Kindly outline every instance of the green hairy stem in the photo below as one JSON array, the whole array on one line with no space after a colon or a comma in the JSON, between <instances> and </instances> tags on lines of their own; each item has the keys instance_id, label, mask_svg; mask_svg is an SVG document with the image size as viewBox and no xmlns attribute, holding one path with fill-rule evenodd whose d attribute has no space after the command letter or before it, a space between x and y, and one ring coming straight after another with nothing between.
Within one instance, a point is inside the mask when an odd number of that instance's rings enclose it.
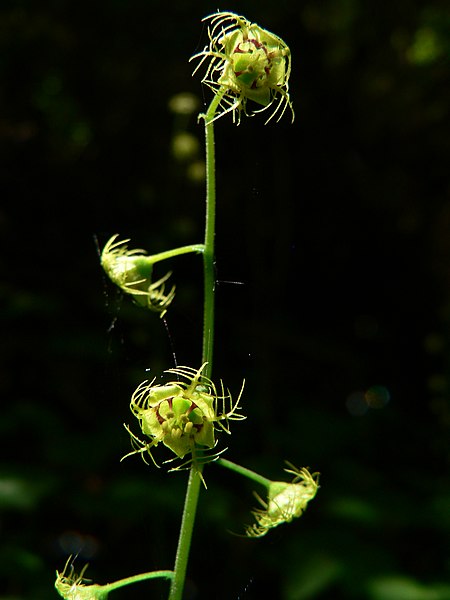
<instances>
[{"instance_id":1,"label":"green hairy stem","mask_svg":"<svg viewBox=\"0 0 450 600\"><path fill-rule=\"evenodd\" d=\"M213 120L222 95L219 91L214 97L206 113L203 117L205 124L206 152L206 199L205 238L203 250L204 282L203 338L202 345L202 364L207 363L205 369L205 376L210 377L212 370L214 334L214 314L215 288L214 255L216 202L215 159L214 132L214 125ZM202 482L201 473L203 466L199 465L196 470L191 467L186 494L174 569L174 576L171 582L169 600L181 600L183 591L199 495Z\"/></svg>"}]
</instances>

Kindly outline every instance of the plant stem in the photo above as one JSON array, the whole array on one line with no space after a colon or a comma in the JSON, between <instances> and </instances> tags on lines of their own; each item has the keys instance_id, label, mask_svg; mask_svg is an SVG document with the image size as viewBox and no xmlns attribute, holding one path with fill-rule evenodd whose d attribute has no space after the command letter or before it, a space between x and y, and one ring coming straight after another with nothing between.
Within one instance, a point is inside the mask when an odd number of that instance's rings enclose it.
<instances>
[{"instance_id":1,"label":"plant stem","mask_svg":"<svg viewBox=\"0 0 450 600\"><path fill-rule=\"evenodd\" d=\"M202 253L204 250L204 244L195 244L181 247L166 251L146 257L143 257L153 264L160 261L184 254L196 252L197 253Z\"/></svg>"},{"instance_id":2,"label":"plant stem","mask_svg":"<svg viewBox=\"0 0 450 600\"><path fill-rule=\"evenodd\" d=\"M202 351L202 364L207 363L205 368L204 375L209 378L212 372L214 333L214 305L215 283L214 258L216 188L215 175L215 162L214 129L213 119L225 91L220 89L214 97L205 115L201 115L205 123L206 163L206 198L205 239L203 249L204 283L204 301ZM174 569L174 576L171 582L169 600L181 600L183 592L194 524L202 478L202 465L198 464L190 470Z\"/></svg>"},{"instance_id":3,"label":"plant stem","mask_svg":"<svg viewBox=\"0 0 450 600\"><path fill-rule=\"evenodd\" d=\"M267 488L272 483L270 479L266 478L251 470L228 460L227 459L219 458L215 463L248 478L261 485Z\"/></svg>"},{"instance_id":4,"label":"plant stem","mask_svg":"<svg viewBox=\"0 0 450 600\"><path fill-rule=\"evenodd\" d=\"M178 544L175 563L174 576L171 582L169 600L181 600L183 592L193 530L201 483L201 478L198 472L191 468L187 488Z\"/></svg>"},{"instance_id":5,"label":"plant stem","mask_svg":"<svg viewBox=\"0 0 450 600\"><path fill-rule=\"evenodd\" d=\"M102 586L97 586L103 591L107 594L115 590L128 585L151 579L160 578L164 578L169 579L173 578L173 571L156 571L152 572L146 573L128 577Z\"/></svg>"},{"instance_id":6,"label":"plant stem","mask_svg":"<svg viewBox=\"0 0 450 600\"><path fill-rule=\"evenodd\" d=\"M211 377L213 356L214 328L215 273L214 255L215 251L216 182L215 173L215 159L214 120L215 113L225 91L220 89L214 97L206 113L203 117L205 122L206 173L206 202L205 233L203 257L204 271L204 298L203 331L202 364L207 362L205 377Z\"/></svg>"}]
</instances>

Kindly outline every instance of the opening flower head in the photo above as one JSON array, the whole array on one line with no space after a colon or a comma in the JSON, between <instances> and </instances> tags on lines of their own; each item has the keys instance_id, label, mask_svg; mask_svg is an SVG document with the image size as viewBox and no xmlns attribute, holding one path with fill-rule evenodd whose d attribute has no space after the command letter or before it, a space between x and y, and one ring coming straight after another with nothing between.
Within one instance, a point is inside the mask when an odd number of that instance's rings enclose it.
<instances>
[{"instance_id":1,"label":"opening flower head","mask_svg":"<svg viewBox=\"0 0 450 600\"><path fill-rule=\"evenodd\" d=\"M266 502L256 494L255 495L263 509L256 508L252 513L256 521L253 525L247 527L246 532L247 536L252 537L263 537L269 530L282 524L291 522L295 518L300 517L306 508L308 502L314 498L318 489L318 473L310 474L307 468L298 469L290 463L285 463L291 468L285 469L286 472L295 475L291 483L278 481L269 482L268 491L268 497Z\"/></svg>"},{"instance_id":2,"label":"opening flower head","mask_svg":"<svg viewBox=\"0 0 450 600\"><path fill-rule=\"evenodd\" d=\"M179 367L165 372L176 375L178 379L163 385L154 385L154 381L141 383L132 396L130 406L132 412L138 419L142 433L148 437L151 441L143 441L134 435L127 426L134 450L123 458L138 453L145 459L144 454L148 454L155 464L152 454L152 449L161 443L172 451L177 457L170 460L183 459L186 455L191 454L189 459L171 470L178 470L192 465L197 466L216 459L221 453L204 453L216 447L215 431L221 430L229 434L229 420L242 420L246 417L238 413L242 389L235 403L221 383L221 394L218 394L214 383L202 373L207 363L197 370L189 367Z\"/></svg>"},{"instance_id":3,"label":"opening flower head","mask_svg":"<svg viewBox=\"0 0 450 600\"><path fill-rule=\"evenodd\" d=\"M108 594L102 586L94 584L90 585L85 585L86 580L84 574L88 566L87 563L79 574L76 575L72 561L72 557L69 558L62 573L56 572L57 578L55 582L55 587L61 597L67 600L107 600Z\"/></svg>"},{"instance_id":4,"label":"opening flower head","mask_svg":"<svg viewBox=\"0 0 450 600\"><path fill-rule=\"evenodd\" d=\"M281 38L240 16L230 12L219 12L202 19L211 23L208 29L209 44L203 50L192 57L201 59L194 72L198 70L203 63L207 62L207 69L202 82L209 86L216 94L221 94L220 105L222 110L215 119L229 112L233 113L233 121L239 124L241 113L247 114L247 101L251 100L264 108L252 112L260 112L273 109L266 123L276 116L278 122L289 106L294 121L294 112L289 94L289 80L291 69L291 54L289 48Z\"/></svg>"},{"instance_id":5,"label":"opening flower head","mask_svg":"<svg viewBox=\"0 0 450 600\"><path fill-rule=\"evenodd\" d=\"M127 244L129 239L119 241L117 233L106 244L101 255L101 265L111 280L124 292L131 295L137 304L159 313L164 316L175 295L175 285L166 293L165 284L171 273L167 274L159 280L152 282L152 275L154 260L141 249L135 249L129 250Z\"/></svg>"}]
</instances>

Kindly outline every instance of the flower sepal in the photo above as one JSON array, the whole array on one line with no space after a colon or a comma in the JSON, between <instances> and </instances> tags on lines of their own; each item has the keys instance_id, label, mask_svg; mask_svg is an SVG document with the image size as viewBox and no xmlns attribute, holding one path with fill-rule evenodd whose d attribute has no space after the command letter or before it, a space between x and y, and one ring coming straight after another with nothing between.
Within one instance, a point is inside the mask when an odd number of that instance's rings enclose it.
<instances>
[{"instance_id":1,"label":"flower sepal","mask_svg":"<svg viewBox=\"0 0 450 600\"><path fill-rule=\"evenodd\" d=\"M130 239L118 240L119 235L114 235L106 244L101 255L101 264L104 270L111 280L115 284L125 293L131 295L136 303L142 307L147 308L164 316L175 295L175 285L166 293L165 284L171 274L170 272L158 280L153 282L152 280L153 266L156 261L154 256L148 256L143 249L135 249L129 250L127 244Z\"/></svg>"},{"instance_id":2,"label":"flower sepal","mask_svg":"<svg viewBox=\"0 0 450 600\"><path fill-rule=\"evenodd\" d=\"M126 294L130 294L138 305L159 313L162 318L175 297L175 285L166 293L165 284L172 272L169 272L157 281L152 282L153 267L155 263L190 253L204 253L205 244L193 244L154 254L149 256L143 249L135 249L129 250L127 244L130 239L118 240L119 236L116 234L109 239L101 254L101 264L104 270L111 280L115 284Z\"/></svg>"},{"instance_id":3,"label":"flower sepal","mask_svg":"<svg viewBox=\"0 0 450 600\"><path fill-rule=\"evenodd\" d=\"M263 509L257 508L251 512L257 522L245 529L248 537L262 537L271 529L285 523L290 523L293 519L301 516L308 504L316 495L318 488L318 473L311 474L306 468L297 469L294 465L286 461L289 468L284 470L294 475L292 482L270 481L267 487L267 501L263 500L256 492L255 496Z\"/></svg>"},{"instance_id":4,"label":"flower sepal","mask_svg":"<svg viewBox=\"0 0 450 600\"><path fill-rule=\"evenodd\" d=\"M96 584L86 585L84 575L88 565L85 565L79 574L75 572L71 556L68 560L62 573L56 572L57 577L55 583L55 587L60 596L66 600L107 600L109 591L103 586Z\"/></svg>"}]
</instances>

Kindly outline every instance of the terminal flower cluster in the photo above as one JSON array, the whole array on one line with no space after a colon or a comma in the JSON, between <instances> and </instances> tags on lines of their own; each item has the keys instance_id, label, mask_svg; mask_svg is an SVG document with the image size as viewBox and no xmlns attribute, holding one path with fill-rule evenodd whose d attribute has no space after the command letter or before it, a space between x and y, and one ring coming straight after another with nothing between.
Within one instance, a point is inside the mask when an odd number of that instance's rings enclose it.
<instances>
[{"instance_id":1,"label":"terminal flower cluster","mask_svg":"<svg viewBox=\"0 0 450 600\"><path fill-rule=\"evenodd\" d=\"M283 40L274 34L249 21L245 17L229 12L219 12L204 18L211 22L208 30L209 44L200 52L193 56L190 60L200 58L200 62L194 73L206 62L207 67L203 82L211 88L215 94L221 94L220 106L222 110L215 118L231 112L234 120L239 123L242 112L247 115L247 101L251 100L264 108L252 112L258 112L273 109L266 123L276 115L279 121L289 106L294 121L294 113L289 94L289 79L291 71L291 55L290 50Z\"/></svg>"}]
</instances>

